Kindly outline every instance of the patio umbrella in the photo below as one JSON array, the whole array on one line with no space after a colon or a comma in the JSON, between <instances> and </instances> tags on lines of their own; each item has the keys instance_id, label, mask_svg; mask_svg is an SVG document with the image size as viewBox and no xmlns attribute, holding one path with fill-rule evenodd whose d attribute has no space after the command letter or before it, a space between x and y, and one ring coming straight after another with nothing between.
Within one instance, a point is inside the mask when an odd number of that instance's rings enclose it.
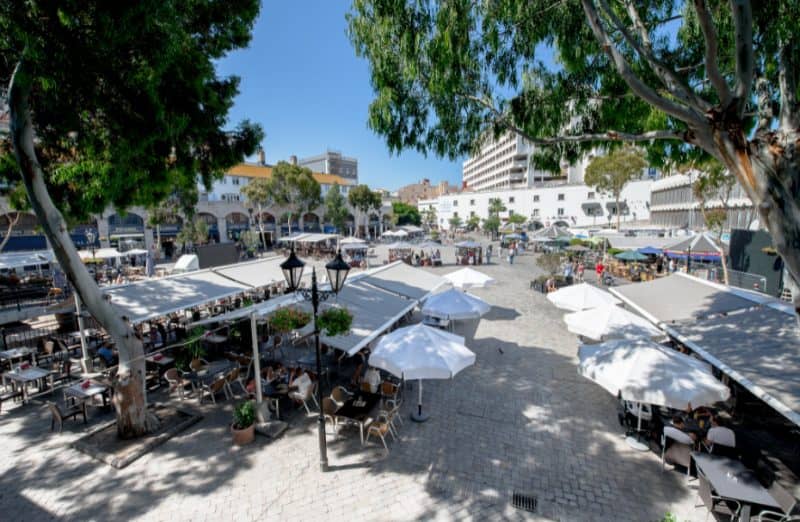
<instances>
[{"instance_id":1,"label":"patio umbrella","mask_svg":"<svg viewBox=\"0 0 800 522\"><path fill-rule=\"evenodd\" d=\"M587 283L581 283L581 284L564 287L548 294L546 298L559 308L575 312L606 305L615 305L622 302L611 294Z\"/></svg>"},{"instance_id":2,"label":"patio umbrella","mask_svg":"<svg viewBox=\"0 0 800 522\"><path fill-rule=\"evenodd\" d=\"M398 237L403 238L408 236L410 234L404 230L396 230L393 235L396 237Z\"/></svg>"},{"instance_id":3,"label":"patio umbrella","mask_svg":"<svg viewBox=\"0 0 800 522\"><path fill-rule=\"evenodd\" d=\"M578 253L590 251L591 249L582 245L571 245L565 248L565 250L572 252L580 252Z\"/></svg>"},{"instance_id":4,"label":"patio umbrella","mask_svg":"<svg viewBox=\"0 0 800 522\"><path fill-rule=\"evenodd\" d=\"M664 252L663 251L662 249L650 246L646 246L646 247L638 249L639 254L652 255L660 255Z\"/></svg>"},{"instance_id":5,"label":"patio umbrella","mask_svg":"<svg viewBox=\"0 0 800 522\"><path fill-rule=\"evenodd\" d=\"M662 332L645 319L616 305L607 305L572 313L565 314L563 318L570 332L595 340L604 340L612 338L650 338L660 336Z\"/></svg>"},{"instance_id":6,"label":"patio umbrella","mask_svg":"<svg viewBox=\"0 0 800 522\"><path fill-rule=\"evenodd\" d=\"M433 241L427 240L417 245L418 248L423 249L433 249L440 248L443 246L439 243L437 243Z\"/></svg>"},{"instance_id":7,"label":"patio umbrella","mask_svg":"<svg viewBox=\"0 0 800 522\"><path fill-rule=\"evenodd\" d=\"M397 329L382 337L369 357L369 364L374 367L385 370L405 380L415 379L419 380L418 410L411 418L417 421L424 421L428 418L422 412L422 379L451 379L460 371L474 364L476 355L464 345L464 338L441 330L420 324Z\"/></svg>"},{"instance_id":8,"label":"patio umbrella","mask_svg":"<svg viewBox=\"0 0 800 522\"><path fill-rule=\"evenodd\" d=\"M341 245L362 244L366 245L366 241L363 240L355 237L349 236L350 237L346 237L339 240L339 244ZM383 234L386 235L388 234Z\"/></svg>"},{"instance_id":9,"label":"patio umbrella","mask_svg":"<svg viewBox=\"0 0 800 522\"><path fill-rule=\"evenodd\" d=\"M698 360L648 340L635 340L619 339L595 345L582 345L579 349L579 374L595 382L614 395L621 394L622 399L634 402L651 404L683 410L689 402L694 406L708 405L727 400L731 394L729 388L713 376L708 365Z\"/></svg>"},{"instance_id":10,"label":"patio umbrella","mask_svg":"<svg viewBox=\"0 0 800 522\"><path fill-rule=\"evenodd\" d=\"M620 260L627 261L644 261L649 258L645 255L636 251L630 250L626 250L615 255L615 258Z\"/></svg>"},{"instance_id":11,"label":"patio umbrella","mask_svg":"<svg viewBox=\"0 0 800 522\"><path fill-rule=\"evenodd\" d=\"M492 307L483 300L471 294L454 289L450 289L434 295L428 298L422 309L423 314L429 316L437 317L450 320L458 320L475 319L480 317L487 313Z\"/></svg>"},{"instance_id":12,"label":"patio umbrella","mask_svg":"<svg viewBox=\"0 0 800 522\"><path fill-rule=\"evenodd\" d=\"M475 288L482 288L494 283L496 281L489 276L470 268L466 267L456 271L445 275L444 277L455 287L460 289Z\"/></svg>"}]
</instances>

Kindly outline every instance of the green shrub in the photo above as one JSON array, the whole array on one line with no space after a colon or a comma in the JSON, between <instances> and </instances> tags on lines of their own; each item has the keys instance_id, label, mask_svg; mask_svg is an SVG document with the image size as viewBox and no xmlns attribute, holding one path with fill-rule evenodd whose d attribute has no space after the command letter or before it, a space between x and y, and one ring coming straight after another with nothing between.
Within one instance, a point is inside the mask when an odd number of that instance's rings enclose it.
<instances>
[{"instance_id":1,"label":"green shrub","mask_svg":"<svg viewBox=\"0 0 800 522\"><path fill-rule=\"evenodd\" d=\"M233 428L239 430L246 429L255 423L255 409L253 401L247 401L236 406L233 412Z\"/></svg>"},{"instance_id":2,"label":"green shrub","mask_svg":"<svg viewBox=\"0 0 800 522\"><path fill-rule=\"evenodd\" d=\"M327 336L334 336L344 334L350 331L352 323L353 316L346 308L340 307L331 307L319 315L317 319L317 327Z\"/></svg>"}]
</instances>

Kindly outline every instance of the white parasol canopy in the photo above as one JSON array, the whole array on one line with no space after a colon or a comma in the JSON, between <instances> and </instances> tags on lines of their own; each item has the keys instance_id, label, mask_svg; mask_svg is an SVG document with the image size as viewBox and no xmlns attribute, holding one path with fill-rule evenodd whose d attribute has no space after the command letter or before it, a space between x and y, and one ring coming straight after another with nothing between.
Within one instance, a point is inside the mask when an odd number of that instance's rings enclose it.
<instances>
[{"instance_id":1,"label":"white parasol canopy","mask_svg":"<svg viewBox=\"0 0 800 522\"><path fill-rule=\"evenodd\" d=\"M620 394L624 400L679 409L685 409L690 402L694 406L709 405L729 399L730 389L712 375L709 366L700 361L676 351L646 340L635 341L621 339L595 345L582 345L579 349L579 374L595 382L614 395Z\"/></svg>"},{"instance_id":2,"label":"white parasol canopy","mask_svg":"<svg viewBox=\"0 0 800 522\"><path fill-rule=\"evenodd\" d=\"M473 288L482 288L494 283L494 279L487 275L471 268L466 267L456 271L445 275L444 277L449 280L454 287L462 289Z\"/></svg>"},{"instance_id":3,"label":"white parasol canopy","mask_svg":"<svg viewBox=\"0 0 800 522\"><path fill-rule=\"evenodd\" d=\"M452 320L476 319L487 313L492 308L489 304L483 300L471 294L454 289L450 289L440 293L435 294L428 298L422 310L423 314L429 316Z\"/></svg>"},{"instance_id":4,"label":"white parasol canopy","mask_svg":"<svg viewBox=\"0 0 800 522\"><path fill-rule=\"evenodd\" d=\"M621 303L621 301L608 292L586 283L581 284L564 287L547 295L547 299L559 308L575 312L607 305L616 305Z\"/></svg>"},{"instance_id":5,"label":"white parasol canopy","mask_svg":"<svg viewBox=\"0 0 800 522\"><path fill-rule=\"evenodd\" d=\"M662 332L645 319L616 305L606 305L563 315L569 331L587 338L597 340L603 340L615 338L651 338L661 336Z\"/></svg>"},{"instance_id":6,"label":"white parasol canopy","mask_svg":"<svg viewBox=\"0 0 800 522\"><path fill-rule=\"evenodd\" d=\"M422 379L450 379L462 370L474 364L476 357L464 344L465 338L420 324L412 326L401 328L384 336L373 350L369 358L370 365L387 371L406 380L419 379L419 389L418 410L412 418L419 421L428 419L422 413Z\"/></svg>"},{"instance_id":7,"label":"white parasol canopy","mask_svg":"<svg viewBox=\"0 0 800 522\"><path fill-rule=\"evenodd\" d=\"M366 245L367 242L359 238L354 237L352 236L348 236L350 237L346 237L339 240L339 244L342 245Z\"/></svg>"}]
</instances>

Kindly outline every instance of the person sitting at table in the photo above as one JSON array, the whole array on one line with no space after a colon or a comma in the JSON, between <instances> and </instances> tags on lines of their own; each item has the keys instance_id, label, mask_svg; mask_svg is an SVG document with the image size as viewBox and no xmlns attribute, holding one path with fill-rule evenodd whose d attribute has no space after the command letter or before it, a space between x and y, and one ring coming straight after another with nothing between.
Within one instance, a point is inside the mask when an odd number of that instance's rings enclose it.
<instances>
[{"instance_id":1,"label":"person sitting at table","mask_svg":"<svg viewBox=\"0 0 800 522\"><path fill-rule=\"evenodd\" d=\"M694 444L697 440L697 434L686 431L684 419L679 415L674 415L672 421L672 427L688 437L686 441L692 440L692 444L677 442L674 437L667 438L666 443L668 446L664 455L665 461L672 464L677 464L686 467L690 466L691 462L691 453ZM664 427L664 433L668 435L669 426Z\"/></svg>"},{"instance_id":2,"label":"person sitting at table","mask_svg":"<svg viewBox=\"0 0 800 522\"><path fill-rule=\"evenodd\" d=\"M102 361L105 365L107 367L116 365L116 357L113 351L110 347L103 343L97 351L97 355L100 356Z\"/></svg>"},{"instance_id":3,"label":"person sitting at table","mask_svg":"<svg viewBox=\"0 0 800 522\"><path fill-rule=\"evenodd\" d=\"M381 382L382 381L379 370L373 367L370 367L365 374L362 381L368 384L372 393L376 393Z\"/></svg>"},{"instance_id":4,"label":"person sitting at table","mask_svg":"<svg viewBox=\"0 0 800 522\"><path fill-rule=\"evenodd\" d=\"M708 426L714 413L708 408L704 406L700 406L696 408L692 407L691 403L688 403L687 407L686 412L689 416L695 420L700 428L704 428Z\"/></svg>"},{"instance_id":5,"label":"person sitting at table","mask_svg":"<svg viewBox=\"0 0 800 522\"><path fill-rule=\"evenodd\" d=\"M289 397L297 404L301 404L308 394L309 390L313 384L309 374L298 368L294 376L289 382L289 391L290 389Z\"/></svg>"},{"instance_id":6,"label":"person sitting at table","mask_svg":"<svg viewBox=\"0 0 800 522\"><path fill-rule=\"evenodd\" d=\"M546 293L554 292L557 288L556 289L555 278L551 277L547 279L545 286Z\"/></svg>"},{"instance_id":7,"label":"person sitting at table","mask_svg":"<svg viewBox=\"0 0 800 522\"><path fill-rule=\"evenodd\" d=\"M732 457L736 457L736 446L735 433L730 428L723 426L721 418L717 415L710 416L710 423L711 427L703 441L703 445L710 453Z\"/></svg>"}]
</instances>

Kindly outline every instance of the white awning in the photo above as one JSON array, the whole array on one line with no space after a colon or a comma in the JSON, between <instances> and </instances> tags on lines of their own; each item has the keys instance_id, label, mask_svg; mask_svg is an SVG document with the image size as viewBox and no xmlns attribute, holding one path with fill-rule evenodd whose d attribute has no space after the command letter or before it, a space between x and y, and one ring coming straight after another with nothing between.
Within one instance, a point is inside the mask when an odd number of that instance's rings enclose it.
<instances>
[{"instance_id":1,"label":"white awning","mask_svg":"<svg viewBox=\"0 0 800 522\"><path fill-rule=\"evenodd\" d=\"M272 257L261 259L255 261L235 264L216 268L212 270L220 275L255 288L261 287L286 281L279 265L286 259L282 256L272 256Z\"/></svg>"},{"instance_id":2,"label":"white awning","mask_svg":"<svg viewBox=\"0 0 800 522\"><path fill-rule=\"evenodd\" d=\"M435 290L450 283L445 278L431 273L419 268L409 266L400 260L391 264L380 267L368 273L362 280L371 285L414 300L423 300Z\"/></svg>"},{"instance_id":3,"label":"white awning","mask_svg":"<svg viewBox=\"0 0 800 522\"><path fill-rule=\"evenodd\" d=\"M0 269L10 269L21 268L27 266L36 266L49 263L54 261L54 253L50 250L45 250L34 252L16 252L0 254Z\"/></svg>"},{"instance_id":4,"label":"white awning","mask_svg":"<svg viewBox=\"0 0 800 522\"><path fill-rule=\"evenodd\" d=\"M307 243L316 243L336 238L339 236L336 234L314 233L308 233L310 234L305 234L301 237L294 238L294 242Z\"/></svg>"},{"instance_id":5,"label":"white awning","mask_svg":"<svg viewBox=\"0 0 800 522\"><path fill-rule=\"evenodd\" d=\"M137 323L232 296L250 289L247 285L228 279L209 270L202 270L159 279L142 280L131 284L103 289L103 293L108 295L112 304L121 316L127 317L132 323Z\"/></svg>"}]
</instances>

